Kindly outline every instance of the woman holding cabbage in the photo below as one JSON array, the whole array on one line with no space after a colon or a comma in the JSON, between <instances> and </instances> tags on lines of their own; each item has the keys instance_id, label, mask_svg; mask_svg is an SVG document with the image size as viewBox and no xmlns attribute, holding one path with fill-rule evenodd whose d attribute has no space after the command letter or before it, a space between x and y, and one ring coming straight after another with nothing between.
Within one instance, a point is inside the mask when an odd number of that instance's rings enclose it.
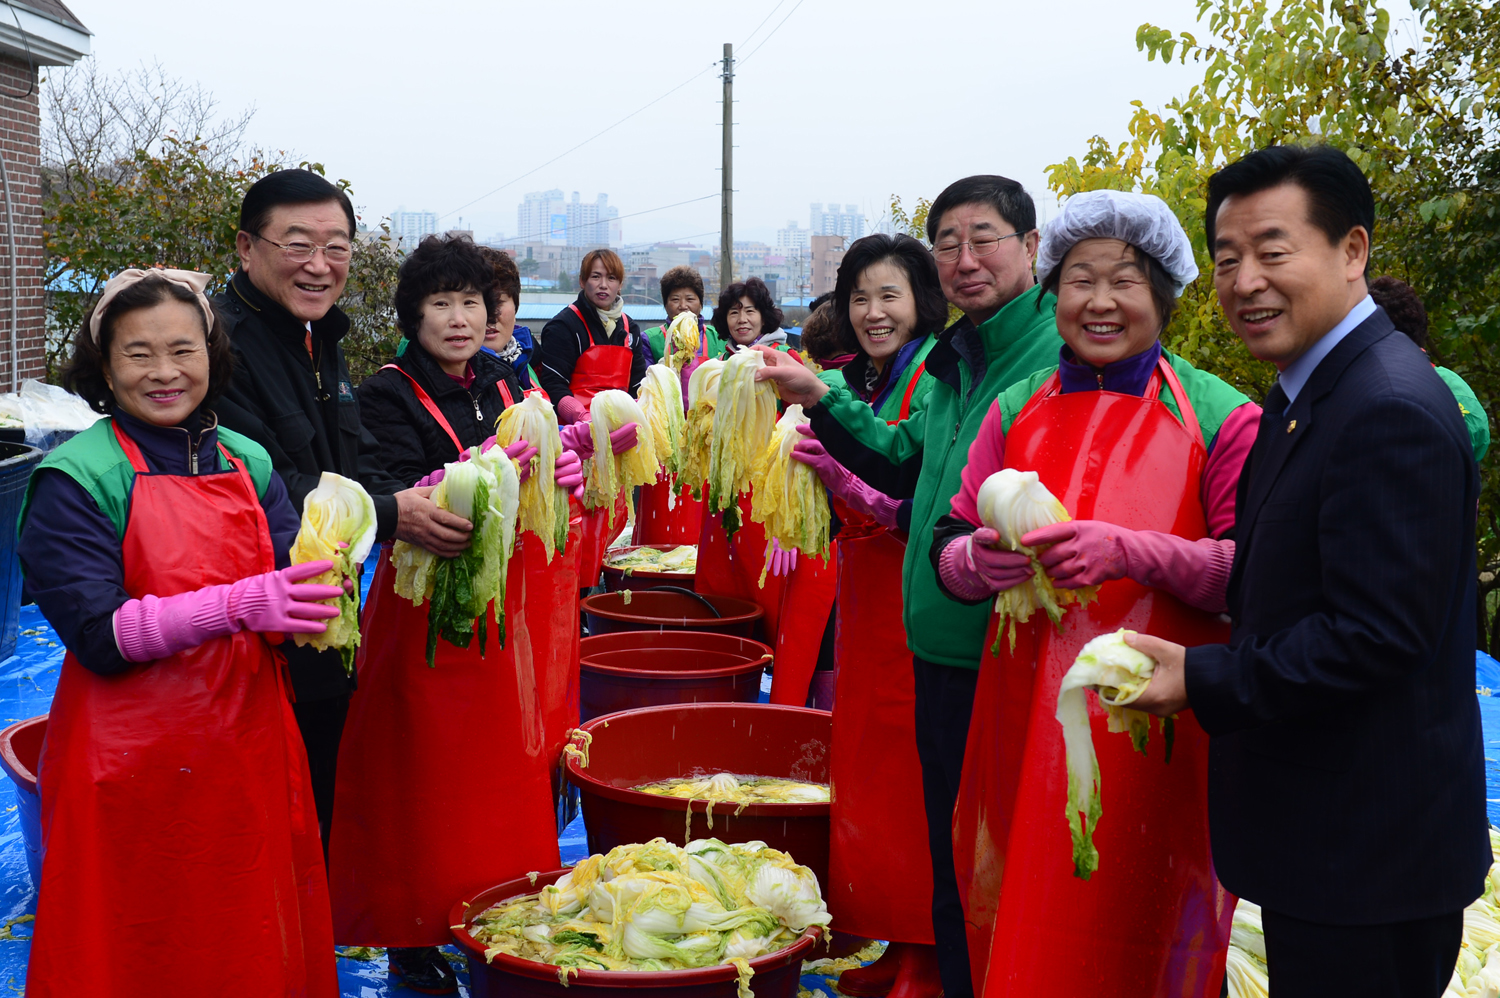
<instances>
[{"instance_id":1,"label":"woman holding cabbage","mask_svg":"<svg viewBox=\"0 0 1500 998\"><path fill-rule=\"evenodd\" d=\"M439 590L422 606L401 595L392 550L385 550L373 580L359 665L361 683L342 741L331 843L330 875L336 936L344 943L389 947L390 968L413 990L443 994L457 990L452 968L435 948L448 940L447 911L454 900L479 887L557 864L550 766L540 734L546 705L536 699L557 667L548 650L560 646L566 656L577 609L543 593L537 611L565 618L561 632L526 635L535 619L525 609L527 587L546 589L555 576L566 576L564 589L576 594L576 563L561 555L548 559L519 544L504 571L504 618L511 640L481 633L462 647L431 632L433 617L455 598ZM502 358L481 350L494 296L491 267L468 239L428 237L403 262L395 295L396 312L409 348L360 387L360 416L381 447L392 475L427 486L449 480L443 490L457 501L458 467L495 447L493 434L500 415L523 398L514 372ZM558 453L555 439L513 442L502 457L516 462L517 482L540 472L540 452ZM474 797L465 783L442 778L443 773L478 749L486 760L486 793ZM555 460L556 485L570 489L582 483L577 455L564 450ZM492 554L483 528L454 563Z\"/></svg>"},{"instance_id":2,"label":"woman holding cabbage","mask_svg":"<svg viewBox=\"0 0 1500 998\"><path fill-rule=\"evenodd\" d=\"M1024 586L1056 591L1057 626L1042 612L1025 621L994 615L977 693L953 833L977 992L1028 995L1055 988L1059 965L1079 994L1205 996L1218 994L1233 905L1214 876L1208 841L1206 787L1208 738L1189 714L1177 719L1159 745L1147 732L1137 754L1131 739L1107 734L1103 708L1089 709L1104 807L1087 816L1098 858L1068 827L1076 818L1057 713L1060 682L1088 640L1126 628L1162 634L1192 646L1228 637L1221 620L1232 557L1237 480L1257 432L1260 410L1239 391L1162 349L1159 339L1181 292L1198 274L1191 243L1167 205L1155 196L1099 190L1071 197L1043 236L1037 262L1044 289L1057 293L1057 328L1065 343L1058 365L1004 391L992 407L972 447L952 513L938 522L931 551L942 584L952 599L973 604ZM1001 468L1036 473L1072 519L1009 538L1004 517L979 508L994 498L980 489Z\"/></svg>"},{"instance_id":3,"label":"woman holding cabbage","mask_svg":"<svg viewBox=\"0 0 1500 998\"><path fill-rule=\"evenodd\" d=\"M218 425L210 404L228 384L233 364L228 337L205 294L210 275L176 270L125 270L111 279L78 333L63 383L107 416L50 453L30 480L18 538L27 596L37 603L68 647L38 769L45 853L27 983L29 994L67 996L136 993L163 983L174 993L337 995L325 875L306 759L274 643L286 634L321 634L338 610L319 601L339 597L342 588L304 582L333 568L328 560L286 567L300 520L263 447ZM81 910L106 927L80 947L76 926ZM200 929L206 917L233 927L234 945Z\"/></svg>"},{"instance_id":4,"label":"woman holding cabbage","mask_svg":"<svg viewBox=\"0 0 1500 998\"><path fill-rule=\"evenodd\" d=\"M843 931L891 942L883 957L870 966L844 972L838 990L850 995L934 996L942 992L931 916L932 878L914 725L915 688L902 615L901 576L910 506L876 492L835 462L809 433L792 455L815 469L834 498L839 521L835 656L840 672L834 698L833 779L838 789L831 811L830 882L825 893ZM947 320L947 307L932 254L916 238L877 234L855 240L842 259L831 303L837 352L853 354L840 373L850 389L892 425L911 416L933 385L922 364Z\"/></svg>"}]
</instances>

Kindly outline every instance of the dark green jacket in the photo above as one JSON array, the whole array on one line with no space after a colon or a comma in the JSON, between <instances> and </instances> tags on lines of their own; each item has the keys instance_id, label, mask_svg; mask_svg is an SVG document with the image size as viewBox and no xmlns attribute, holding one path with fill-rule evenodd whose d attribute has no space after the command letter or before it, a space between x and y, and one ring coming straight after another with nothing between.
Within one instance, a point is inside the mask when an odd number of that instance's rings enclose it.
<instances>
[{"instance_id":1,"label":"dark green jacket","mask_svg":"<svg viewBox=\"0 0 1500 998\"><path fill-rule=\"evenodd\" d=\"M834 457L869 484L896 499L912 498L910 523L902 524L910 534L903 570L904 620L911 652L924 660L955 667L977 669L990 613L989 605L962 606L943 595L927 553L936 520L949 511L951 499L958 491L969 448L989 408L1001 391L1044 367L1054 366L1062 342L1055 328L1055 300L1034 286L977 328L965 319L942 333L926 359L926 371L933 379L933 388L910 418L892 427L846 387L832 386L822 400L807 411L817 436Z\"/></svg>"}]
</instances>

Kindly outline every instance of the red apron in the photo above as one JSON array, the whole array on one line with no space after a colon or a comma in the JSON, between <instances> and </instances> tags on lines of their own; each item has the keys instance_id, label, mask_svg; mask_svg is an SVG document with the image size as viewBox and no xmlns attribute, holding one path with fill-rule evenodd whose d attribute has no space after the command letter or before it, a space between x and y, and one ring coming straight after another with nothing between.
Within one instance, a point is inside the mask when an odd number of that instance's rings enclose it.
<instances>
[{"instance_id":1,"label":"red apron","mask_svg":"<svg viewBox=\"0 0 1500 998\"><path fill-rule=\"evenodd\" d=\"M775 659L769 703L800 707L806 704L824 633L828 626L838 588L838 539L831 542L829 558L817 558L802 552L783 586L774 647Z\"/></svg>"},{"instance_id":2,"label":"red apron","mask_svg":"<svg viewBox=\"0 0 1500 998\"><path fill-rule=\"evenodd\" d=\"M1107 733L1105 713L1090 695L1090 716L1101 781L1102 814L1095 837L1100 866L1088 881L1075 878L1065 808L1067 781L1062 730L1054 715L1060 681L1087 640L1124 627L1189 645L1226 641L1228 626L1166 593L1123 579L1104 583L1095 602L1065 614L1060 632L1040 613L1017 631L1016 649L992 653L995 623L987 640L954 822L956 864L965 905L977 993L1018 998L1056 994L1061 973L1069 992L1099 998L1211 998L1219 993L1234 901L1218 883L1211 862L1206 801L1208 739L1190 712L1177 718L1173 756L1165 763L1161 727L1153 721L1147 757L1134 752L1129 735ZM1006 440L1005 466L1035 471L1073 516L1197 539L1207 536L1199 485L1206 454L1193 408L1169 364L1163 358L1144 398L1097 390L1060 395L1055 374L1017 417ZM1163 380L1172 391L1184 420L1180 423L1157 398Z\"/></svg>"},{"instance_id":3,"label":"red apron","mask_svg":"<svg viewBox=\"0 0 1500 998\"><path fill-rule=\"evenodd\" d=\"M663 472L655 483L642 486L632 541L636 545L663 544L698 544L706 502L693 499L687 486L680 484ZM669 498L675 488L676 494L674 504L669 507Z\"/></svg>"},{"instance_id":4,"label":"red apron","mask_svg":"<svg viewBox=\"0 0 1500 998\"><path fill-rule=\"evenodd\" d=\"M548 762L554 801L560 801L568 788L562 769L562 750L570 731L580 724L579 697L579 567L582 524L580 506L571 499L572 516L566 548L556 552L550 564L545 561L545 549L540 538L526 531L517 538L517 553L523 556L524 571L523 612L526 627L511 631L517 643L517 654L523 654L527 645L534 665L540 705L544 756Z\"/></svg>"},{"instance_id":5,"label":"red apron","mask_svg":"<svg viewBox=\"0 0 1500 998\"><path fill-rule=\"evenodd\" d=\"M454 902L534 870L555 869L559 859L542 697L548 677L538 675L532 650L549 639L531 634L525 606L531 547L519 543L508 569L504 650L498 647L494 627L483 659L474 645L464 650L440 639L432 669L425 662L428 605L418 607L395 593L390 545L385 546L371 587L359 657L360 690L353 700L341 743L330 848L330 874L335 934L342 944L408 947L442 945L450 940L448 914Z\"/></svg>"},{"instance_id":6,"label":"red apron","mask_svg":"<svg viewBox=\"0 0 1500 998\"><path fill-rule=\"evenodd\" d=\"M633 357L631 328L628 317L622 315L625 342L623 346L593 343L591 330L577 306L572 304L568 307L578 317L590 339L590 344L577 359L570 380L570 390L585 407L598 393L611 389L629 391ZM608 506L583 512L580 573L580 588L592 587L598 583L605 551L616 534L623 528L628 511L628 501L623 490L616 500L613 517Z\"/></svg>"},{"instance_id":7,"label":"red apron","mask_svg":"<svg viewBox=\"0 0 1500 998\"><path fill-rule=\"evenodd\" d=\"M304 750L287 694L283 667L263 635L244 630L115 675L97 676L66 655L40 761L41 812L45 858L27 981L28 994L40 996L151 996L168 989L181 995L338 995L325 875ZM243 463L227 455L234 471L190 477L150 473L137 445L115 425L116 436L136 472L122 548L125 590L134 598L173 595L274 570L274 554L263 511Z\"/></svg>"},{"instance_id":8,"label":"red apron","mask_svg":"<svg viewBox=\"0 0 1500 998\"><path fill-rule=\"evenodd\" d=\"M775 648L781 611L785 578L767 574L764 587L757 585L766 559L767 540L764 525L751 520L751 495L747 493L738 498L740 526L731 539L723 529L723 514L711 511L705 503L701 527L694 589L701 594L727 596L754 602L762 608L762 638Z\"/></svg>"},{"instance_id":9,"label":"red apron","mask_svg":"<svg viewBox=\"0 0 1500 998\"><path fill-rule=\"evenodd\" d=\"M915 701L912 662L902 621L902 567L905 551L904 535L884 529L868 519L847 521L838 538L839 580L837 605L836 660L839 664L833 715L830 876L824 892L840 930L864 937L909 943L935 943L931 918L932 881L929 845L914 727Z\"/></svg>"}]
</instances>

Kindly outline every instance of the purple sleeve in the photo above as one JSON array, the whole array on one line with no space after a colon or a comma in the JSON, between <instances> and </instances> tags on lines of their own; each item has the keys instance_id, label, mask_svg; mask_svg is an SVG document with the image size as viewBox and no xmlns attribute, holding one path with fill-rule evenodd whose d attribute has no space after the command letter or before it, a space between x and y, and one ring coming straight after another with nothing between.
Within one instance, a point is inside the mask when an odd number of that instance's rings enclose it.
<instances>
[{"instance_id":1,"label":"purple sleeve","mask_svg":"<svg viewBox=\"0 0 1500 998\"><path fill-rule=\"evenodd\" d=\"M266 517L275 556L275 568L280 569L289 567L289 550L300 528L300 516L291 504L285 485L278 473L273 471L264 494L261 498L261 504Z\"/></svg>"},{"instance_id":2,"label":"purple sleeve","mask_svg":"<svg viewBox=\"0 0 1500 998\"><path fill-rule=\"evenodd\" d=\"M984 481L1003 467L1005 441L1000 404L996 399L985 417L974 441L970 446L966 465L962 471L960 488L951 501L951 508L954 515L976 526L983 525L977 509L977 494Z\"/></svg>"},{"instance_id":3,"label":"purple sleeve","mask_svg":"<svg viewBox=\"0 0 1500 998\"><path fill-rule=\"evenodd\" d=\"M24 598L35 602L65 646L87 670L106 675L120 672L130 667L115 643L113 613L130 598L124 589L121 544L113 524L84 489L65 473L49 468L35 472L30 513L46 510L46 515L29 515L20 533L17 549L24 575Z\"/></svg>"},{"instance_id":4,"label":"purple sleeve","mask_svg":"<svg viewBox=\"0 0 1500 998\"><path fill-rule=\"evenodd\" d=\"M1245 403L1232 411L1221 425L1211 447L1201 480L1200 491L1210 537L1221 538L1234 528L1236 499L1239 477L1257 436L1262 409L1254 403Z\"/></svg>"}]
</instances>

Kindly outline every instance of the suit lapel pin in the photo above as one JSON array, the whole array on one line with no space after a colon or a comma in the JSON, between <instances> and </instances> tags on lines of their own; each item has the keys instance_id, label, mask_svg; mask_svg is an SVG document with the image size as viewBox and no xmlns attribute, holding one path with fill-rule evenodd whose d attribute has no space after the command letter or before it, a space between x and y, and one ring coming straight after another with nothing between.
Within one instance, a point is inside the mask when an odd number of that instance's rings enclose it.
<instances>
[{"instance_id":1,"label":"suit lapel pin","mask_svg":"<svg viewBox=\"0 0 1500 998\"><path fill-rule=\"evenodd\" d=\"M1293 419L1288 422L1287 428L1287 432L1288 434L1292 433L1295 429L1297 425L1297 420Z\"/></svg>"}]
</instances>

